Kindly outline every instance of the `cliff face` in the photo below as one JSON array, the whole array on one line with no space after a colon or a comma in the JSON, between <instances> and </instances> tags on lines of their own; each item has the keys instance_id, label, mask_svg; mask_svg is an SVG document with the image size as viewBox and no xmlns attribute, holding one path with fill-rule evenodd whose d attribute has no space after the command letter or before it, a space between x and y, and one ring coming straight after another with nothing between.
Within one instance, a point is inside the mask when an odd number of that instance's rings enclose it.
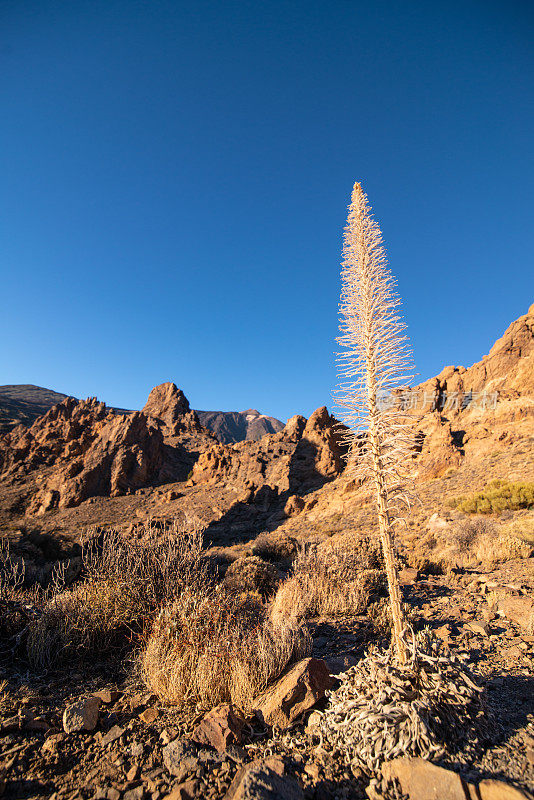
<instances>
[{"instance_id":1,"label":"cliff face","mask_svg":"<svg viewBox=\"0 0 534 800\"><path fill-rule=\"evenodd\" d=\"M420 435L421 453L419 461L419 474L422 479L437 477L451 467L456 467L465 459L469 460L521 437L530 437L534 416L534 304L525 315L514 321L482 360L470 367L445 367L438 376L415 387L412 394L414 408L410 410Z\"/></svg>"}]
</instances>

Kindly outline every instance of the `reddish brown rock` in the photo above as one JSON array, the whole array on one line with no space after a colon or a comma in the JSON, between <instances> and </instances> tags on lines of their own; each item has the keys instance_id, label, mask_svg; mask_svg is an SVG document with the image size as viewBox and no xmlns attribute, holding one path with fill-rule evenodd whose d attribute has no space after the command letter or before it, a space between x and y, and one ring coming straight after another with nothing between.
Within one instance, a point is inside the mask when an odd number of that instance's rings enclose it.
<instances>
[{"instance_id":1,"label":"reddish brown rock","mask_svg":"<svg viewBox=\"0 0 534 800\"><path fill-rule=\"evenodd\" d=\"M303 800L304 794L297 782L292 779L284 777L266 763L254 762L240 769L236 775L225 796L225 800Z\"/></svg>"},{"instance_id":2,"label":"reddish brown rock","mask_svg":"<svg viewBox=\"0 0 534 800\"><path fill-rule=\"evenodd\" d=\"M90 696L81 699L67 706L64 711L63 716L63 728L66 733L70 733L82 731L90 731L94 730L98 722L100 701L98 697Z\"/></svg>"},{"instance_id":3,"label":"reddish brown rock","mask_svg":"<svg viewBox=\"0 0 534 800\"><path fill-rule=\"evenodd\" d=\"M210 745L220 752L225 751L231 744L241 744L244 719L230 704L224 704L216 707L206 714L193 731L192 740L204 745Z\"/></svg>"},{"instance_id":4,"label":"reddish brown rock","mask_svg":"<svg viewBox=\"0 0 534 800\"><path fill-rule=\"evenodd\" d=\"M528 792L498 780L490 779L486 779L479 782L478 789L481 800L532 800L532 795Z\"/></svg>"},{"instance_id":5,"label":"reddish brown rock","mask_svg":"<svg viewBox=\"0 0 534 800\"><path fill-rule=\"evenodd\" d=\"M399 581L401 585L410 585L414 583L418 580L419 576L419 571L414 568L407 568L402 569L399 573Z\"/></svg>"},{"instance_id":6,"label":"reddish brown rock","mask_svg":"<svg viewBox=\"0 0 534 800\"><path fill-rule=\"evenodd\" d=\"M159 385L153 388L142 411L145 416L157 420L165 436L175 436L184 431L193 429L200 430L201 426L196 413L190 409L189 403L183 392L177 388L174 383L168 382Z\"/></svg>"},{"instance_id":7,"label":"reddish brown rock","mask_svg":"<svg viewBox=\"0 0 534 800\"><path fill-rule=\"evenodd\" d=\"M268 725L273 727L286 728L305 711L309 709L324 696L326 691L334 686L335 681L330 674L324 661L313 658L308 658L299 662L288 671L271 687L254 701L253 709L260 719Z\"/></svg>"},{"instance_id":8,"label":"reddish brown rock","mask_svg":"<svg viewBox=\"0 0 534 800\"><path fill-rule=\"evenodd\" d=\"M457 773L437 766L421 758L400 757L385 763L382 768L382 775L387 782L395 780L399 782L402 793L409 796L410 800L465 800L466 796L462 779Z\"/></svg>"},{"instance_id":9,"label":"reddish brown rock","mask_svg":"<svg viewBox=\"0 0 534 800\"><path fill-rule=\"evenodd\" d=\"M528 634L534 633L534 601L528 597L522 596L510 596L498 601L498 608L499 612L523 629Z\"/></svg>"}]
</instances>

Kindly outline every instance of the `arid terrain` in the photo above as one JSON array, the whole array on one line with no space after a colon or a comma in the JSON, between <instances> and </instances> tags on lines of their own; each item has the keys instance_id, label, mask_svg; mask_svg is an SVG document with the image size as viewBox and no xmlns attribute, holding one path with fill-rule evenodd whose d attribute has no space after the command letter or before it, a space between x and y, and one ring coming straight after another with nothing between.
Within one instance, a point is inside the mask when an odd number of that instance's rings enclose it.
<instances>
[{"instance_id":1,"label":"arid terrain","mask_svg":"<svg viewBox=\"0 0 534 800\"><path fill-rule=\"evenodd\" d=\"M171 382L153 388L142 411L122 413L94 399L65 398L38 417L35 410L3 406L0 442L0 609L0 794L6 798L149 800L200 798L410 798L414 800L518 800L534 790L534 309L513 322L482 360L469 368L446 366L438 376L396 398L409 413L414 435L413 461L418 499L397 539L405 610L414 632L431 631L432 654L468 669L477 699L464 702L459 726L433 728L419 740L407 738L384 759L381 754L395 725L384 724L365 759L349 723L350 697L345 691L367 651L382 653L389 643L390 620L370 487L345 475L345 446L340 426L323 405L307 419L296 415L279 431L276 421L250 410L241 418L191 410L184 394ZM445 742L427 759L426 739Z\"/></svg>"}]
</instances>

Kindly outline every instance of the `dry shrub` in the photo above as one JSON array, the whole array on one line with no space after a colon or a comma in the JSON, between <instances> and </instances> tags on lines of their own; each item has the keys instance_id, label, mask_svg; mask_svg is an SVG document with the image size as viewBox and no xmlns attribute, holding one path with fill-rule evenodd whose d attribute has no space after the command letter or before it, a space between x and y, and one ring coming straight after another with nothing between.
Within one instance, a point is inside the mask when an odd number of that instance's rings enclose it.
<instances>
[{"instance_id":1,"label":"dry shrub","mask_svg":"<svg viewBox=\"0 0 534 800\"><path fill-rule=\"evenodd\" d=\"M376 549L372 546L368 548L331 544L327 547L315 547L301 551L295 561L292 575L279 588L271 606L271 619L301 619L309 617L355 614L364 612L372 595L380 592L384 585L384 572L375 566L379 562Z\"/></svg>"},{"instance_id":2,"label":"dry shrub","mask_svg":"<svg viewBox=\"0 0 534 800\"><path fill-rule=\"evenodd\" d=\"M97 653L99 656L122 652L145 628L162 604L171 602L188 586L207 585L207 570L202 551L202 536L194 526L189 530L174 528L162 532L148 527L140 539L128 538L115 530L104 531L90 537L83 545L82 554L84 581L69 591L63 591L45 604L38 618L29 626L27 648L29 659L34 666L43 668Z\"/></svg>"},{"instance_id":3,"label":"dry shrub","mask_svg":"<svg viewBox=\"0 0 534 800\"><path fill-rule=\"evenodd\" d=\"M162 530L147 525L135 538L113 530L106 530L90 537L83 543L82 556L84 574L89 582L107 580L124 586L126 591L135 596L139 605L149 613L161 605L171 602L187 586L206 580L208 567L202 547L202 530L191 522L188 527L176 524Z\"/></svg>"},{"instance_id":4,"label":"dry shrub","mask_svg":"<svg viewBox=\"0 0 534 800\"><path fill-rule=\"evenodd\" d=\"M141 656L142 674L147 687L165 701L177 704L195 702L204 707L211 707L221 702L231 701L244 710L248 710L254 697L262 691L293 662L308 655L311 649L311 639L308 630L297 623L289 622L275 625L266 619L264 606L253 596L230 593L221 585L210 590L186 589L175 602L160 611Z\"/></svg>"},{"instance_id":5,"label":"dry shrub","mask_svg":"<svg viewBox=\"0 0 534 800\"><path fill-rule=\"evenodd\" d=\"M521 515L503 527L508 534L514 538L529 545L534 546L534 515Z\"/></svg>"},{"instance_id":6,"label":"dry shrub","mask_svg":"<svg viewBox=\"0 0 534 800\"><path fill-rule=\"evenodd\" d=\"M513 559L530 557L533 547L510 533L510 526L501 525L486 517L473 517L456 522L439 536L432 534L422 538L418 544L416 555L446 572L455 568L478 568L490 569L498 564ZM411 561L416 562L412 556Z\"/></svg>"},{"instance_id":7,"label":"dry shrub","mask_svg":"<svg viewBox=\"0 0 534 800\"><path fill-rule=\"evenodd\" d=\"M488 483L482 492L474 493L470 495L463 495L449 500L450 505L465 513L472 514L489 514L500 513L506 510L515 510L534 507L534 482L512 482L505 480L495 479Z\"/></svg>"},{"instance_id":8,"label":"dry shrub","mask_svg":"<svg viewBox=\"0 0 534 800\"><path fill-rule=\"evenodd\" d=\"M109 581L99 581L80 585L55 597L46 605L38 619L29 626L27 649L30 662L34 667L43 668L63 663L77 657L91 656L96 659L102 654L108 654L114 650L121 651L134 631L138 631L144 618L143 609L138 606L134 595L125 591L123 585Z\"/></svg>"},{"instance_id":9,"label":"dry shrub","mask_svg":"<svg viewBox=\"0 0 534 800\"><path fill-rule=\"evenodd\" d=\"M262 533L254 540L252 547L252 554L268 561L281 562L293 560L298 550L298 544L296 539L286 535Z\"/></svg>"},{"instance_id":10,"label":"dry shrub","mask_svg":"<svg viewBox=\"0 0 534 800\"><path fill-rule=\"evenodd\" d=\"M263 560L257 556L245 556L235 560L228 568L225 575L224 580L225 585L231 590L239 592L258 592L261 596L266 596L273 593L280 580L278 571L273 565Z\"/></svg>"},{"instance_id":11,"label":"dry shrub","mask_svg":"<svg viewBox=\"0 0 534 800\"><path fill-rule=\"evenodd\" d=\"M8 540L1 540L0 545L0 658L7 658L12 659L24 638L30 617L54 590L64 585L61 579L61 569L53 571L49 587L46 591L38 584L28 585L25 562L23 558L13 557Z\"/></svg>"}]
</instances>

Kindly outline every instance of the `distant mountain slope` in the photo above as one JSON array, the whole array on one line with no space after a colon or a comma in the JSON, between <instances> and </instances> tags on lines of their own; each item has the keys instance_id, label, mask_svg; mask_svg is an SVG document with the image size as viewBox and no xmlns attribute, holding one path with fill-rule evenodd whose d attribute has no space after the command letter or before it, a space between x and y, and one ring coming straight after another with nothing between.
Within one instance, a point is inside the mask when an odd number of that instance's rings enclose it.
<instances>
[{"instance_id":1,"label":"distant mountain slope","mask_svg":"<svg viewBox=\"0 0 534 800\"><path fill-rule=\"evenodd\" d=\"M65 399L68 395L30 384L31 385L8 385L0 386L0 434L6 433L12 428L19 424L29 426L40 416L44 414L53 406Z\"/></svg>"},{"instance_id":2,"label":"distant mountain slope","mask_svg":"<svg viewBox=\"0 0 534 800\"><path fill-rule=\"evenodd\" d=\"M247 440L257 440L266 434L279 432L285 426L280 420L263 415L255 409L250 409L240 412L202 411L196 412L202 425L212 431L223 444Z\"/></svg>"},{"instance_id":3,"label":"distant mountain slope","mask_svg":"<svg viewBox=\"0 0 534 800\"><path fill-rule=\"evenodd\" d=\"M47 412L50 408L65 399L68 395L33 385L0 385L0 434L6 433L18 424L31 426L36 419ZM263 415L253 408L242 412L204 411L196 412L202 425L214 433L222 443L232 443L245 440L256 440L268 433L276 433L284 427L284 423L274 418ZM113 409L124 413L125 409Z\"/></svg>"}]
</instances>

